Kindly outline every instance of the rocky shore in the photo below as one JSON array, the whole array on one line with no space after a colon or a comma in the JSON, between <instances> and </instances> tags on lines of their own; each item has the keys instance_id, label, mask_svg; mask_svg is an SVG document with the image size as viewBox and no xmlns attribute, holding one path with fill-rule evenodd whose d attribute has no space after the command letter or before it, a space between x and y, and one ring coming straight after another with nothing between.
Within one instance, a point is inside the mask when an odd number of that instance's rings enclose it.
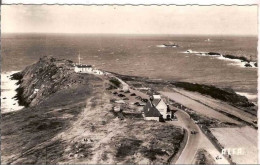
<instances>
[{"instance_id":1,"label":"rocky shore","mask_svg":"<svg viewBox=\"0 0 260 165\"><path fill-rule=\"evenodd\" d=\"M214 55L215 56L221 56L227 59L235 60L239 60L244 63L245 63L244 66L247 67L257 67L257 65L258 67L257 62L254 62L247 58L243 56L238 56L227 54L220 55L222 54L214 52L213 52L209 52L205 54L210 56Z\"/></svg>"},{"instance_id":2,"label":"rocky shore","mask_svg":"<svg viewBox=\"0 0 260 165\"><path fill-rule=\"evenodd\" d=\"M253 67L258 67L258 66L257 62L252 60L251 57L249 60L248 58L244 56L240 56L228 54L223 54L216 52L200 52L189 50L188 50L183 53L192 53L205 56L215 56L220 58L218 59L234 60L236 62L240 62L243 67L250 67L248 68Z\"/></svg>"}]
</instances>

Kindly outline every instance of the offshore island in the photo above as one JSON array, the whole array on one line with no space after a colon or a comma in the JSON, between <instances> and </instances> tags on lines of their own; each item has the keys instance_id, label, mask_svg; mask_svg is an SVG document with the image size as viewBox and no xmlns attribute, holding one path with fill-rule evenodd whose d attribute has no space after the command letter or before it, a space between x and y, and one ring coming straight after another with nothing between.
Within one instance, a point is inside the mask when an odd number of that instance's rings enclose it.
<instances>
[{"instance_id":1,"label":"offshore island","mask_svg":"<svg viewBox=\"0 0 260 165\"><path fill-rule=\"evenodd\" d=\"M17 81L18 88L16 97L20 105L24 106L22 110L2 114L1 134L1 151L3 163L12 164L103 164L126 163L151 164L183 164L187 163L202 164L231 164L249 162L253 163L257 162L257 140L249 137L257 137L257 106L250 102L246 97L238 95L231 89L222 89L214 86L184 82L160 80L143 77L129 76L96 69L89 65L85 65L68 60L49 57L43 57L36 63L27 67L22 71L12 75L12 79Z\"/></svg>"}]
</instances>

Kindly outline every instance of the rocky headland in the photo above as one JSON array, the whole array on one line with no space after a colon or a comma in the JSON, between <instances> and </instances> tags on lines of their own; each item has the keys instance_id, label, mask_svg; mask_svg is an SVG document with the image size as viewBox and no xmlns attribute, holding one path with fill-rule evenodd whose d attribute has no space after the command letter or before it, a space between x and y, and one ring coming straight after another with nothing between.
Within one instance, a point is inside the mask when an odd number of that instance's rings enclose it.
<instances>
[{"instance_id":1,"label":"rocky headland","mask_svg":"<svg viewBox=\"0 0 260 165\"><path fill-rule=\"evenodd\" d=\"M121 99L111 93L111 89L116 90L121 88L119 83L117 87L110 77L93 75L94 74L83 74L74 72L72 61L55 59L51 57L43 57L36 63L27 67L22 71L13 75L12 78L18 80L17 98L20 104L26 107L18 111L2 114L1 133L1 153L2 163L7 164L34 164L91 163L96 164L101 163L105 164L122 163L165 163L169 162L179 150L185 135L183 129L167 123L162 123L154 121L146 121L142 118L140 107L133 105L130 107L126 106L123 111L118 112L114 111L115 104L114 100Z\"/></svg>"}]
</instances>

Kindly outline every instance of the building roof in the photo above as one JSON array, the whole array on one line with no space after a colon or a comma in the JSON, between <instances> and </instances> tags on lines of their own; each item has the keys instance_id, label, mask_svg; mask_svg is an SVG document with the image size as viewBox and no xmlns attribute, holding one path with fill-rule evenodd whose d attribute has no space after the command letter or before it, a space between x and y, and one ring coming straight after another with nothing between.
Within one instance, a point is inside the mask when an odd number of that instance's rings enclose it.
<instances>
[{"instance_id":1,"label":"building roof","mask_svg":"<svg viewBox=\"0 0 260 165\"><path fill-rule=\"evenodd\" d=\"M162 99L153 99L152 102L153 105L156 106L158 105L161 100Z\"/></svg>"},{"instance_id":2,"label":"building roof","mask_svg":"<svg viewBox=\"0 0 260 165\"><path fill-rule=\"evenodd\" d=\"M160 117L161 115L157 108L156 108L152 105L151 101L148 101L146 105L145 105L143 109L145 117Z\"/></svg>"},{"instance_id":3,"label":"building roof","mask_svg":"<svg viewBox=\"0 0 260 165\"><path fill-rule=\"evenodd\" d=\"M161 96L159 95L153 95L153 98L156 99L161 99Z\"/></svg>"},{"instance_id":4,"label":"building roof","mask_svg":"<svg viewBox=\"0 0 260 165\"><path fill-rule=\"evenodd\" d=\"M121 100L118 100L114 102L121 104L125 104L125 101Z\"/></svg>"},{"instance_id":5,"label":"building roof","mask_svg":"<svg viewBox=\"0 0 260 165\"><path fill-rule=\"evenodd\" d=\"M85 65L81 64L83 65L76 65L76 67L81 68L88 68L93 66L89 65Z\"/></svg>"}]
</instances>

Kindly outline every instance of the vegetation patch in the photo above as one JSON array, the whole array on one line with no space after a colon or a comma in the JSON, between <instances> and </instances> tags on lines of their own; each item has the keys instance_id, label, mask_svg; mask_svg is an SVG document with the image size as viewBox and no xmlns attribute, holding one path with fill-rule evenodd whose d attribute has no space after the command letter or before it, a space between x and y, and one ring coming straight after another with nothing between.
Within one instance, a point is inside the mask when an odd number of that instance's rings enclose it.
<instances>
[{"instance_id":1,"label":"vegetation patch","mask_svg":"<svg viewBox=\"0 0 260 165\"><path fill-rule=\"evenodd\" d=\"M241 96L237 94L231 89L221 89L214 86L209 85L205 85L193 83L183 82L175 82L171 84L177 87L179 87L189 91L195 92L199 92L199 93L211 96L213 98L218 99L223 101L228 102L234 105L245 107L249 107L254 106L254 104L249 102L247 98L243 96Z\"/></svg>"},{"instance_id":2,"label":"vegetation patch","mask_svg":"<svg viewBox=\"0 0 260 165\"><path fill-rule=\"evenodd\" d=\"M142 141L137 139L132 139L124 138L123 140L122 138L119 144L119 146L117 150L116 157L119 158L125 158L125 157L130 155L134 155L134 154L138 149L142 143Z\"/></svg>"},{"instance_id":3,"label":"vegetation patch","mask_svg":"<svg viewBox=\"0 0 260 165\"><path fill-rule=\"evenodd\" d=\"M159 148L148 148L144 147L141 151L145 157L152 161L156 160L156 155L163 156L161 155L165 155L169 156L169 155L166 151Z\"/></svg>"},{"instance_id":4,"label":"vegetation patch","mask_svg":"<svg viewBox=\"0 0 260 165\"><path fill-rule=\"evenodd\" d=\"M28 107L30 103L26 100L23 94L24 92L24 88L22 87L18 87L16 90L17 93L16 94L14 97L15 98L18 100L18 104L22 106Z\"/></svg>"},{"instance_id":5,"label":"vegetation patch","mask_svg":"<svg viewBox=\"0 0 260 165\"><path fill-rule=\"evenodd\" d=\"M119 86L120 88L121 83L118 79L114 78L111 78L109 81L118 88Z\"/></svg>"},{"instance_id":6,"label":"vegetation patch","mask_svg":"<svg viewBox=\"0 0 260 165\"><path fill-rule=\"evenodd\" d=\"M215 164L215 160L214 159L207 151L203 149L199 149L196 154L196 158L195 156L196 159L195 164L198 165L204 165L211 164Z\"/></svg>"}]
</instances>

